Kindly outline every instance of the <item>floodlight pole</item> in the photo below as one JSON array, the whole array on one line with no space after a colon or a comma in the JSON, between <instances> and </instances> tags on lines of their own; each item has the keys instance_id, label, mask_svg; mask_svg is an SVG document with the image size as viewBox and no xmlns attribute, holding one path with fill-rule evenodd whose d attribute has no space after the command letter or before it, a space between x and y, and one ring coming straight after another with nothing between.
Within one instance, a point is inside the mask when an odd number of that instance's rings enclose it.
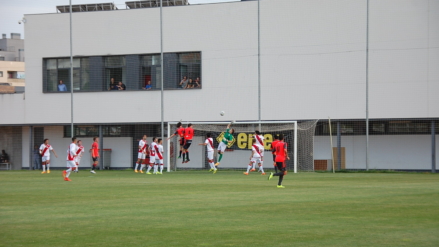
<instances>
[{"instance_id":1,"label":"floodlight pole","mask_svg":"<svg viewBox=\"0 0 439 247\"><path fill-rule=\"evenodd\" d=\"M436 145L435 134L436 136L435 129L435 120L432 120L431 123L431 139L432 145L431 143L432 149L432 166L431 171L432 173L436 173Z\"/></svg>"},{"instance_id":2,"label":"floodlight pole","mask_svg":"<svg viewBox=\"0 0 439 247\"><path fill-rule=\"evenodd\" d=\"M163 141L164 139L164 95L163 91L164 87L164 64L163 45L163 15L162 6L163 8L162 0L160 0L160 37L161 61L161 137ZM168 160L167 162L169 163L170 161Z\"/></svg>"},{"instance_id":3,"label":"floodlight pole","mask_svg":"<svg viewBox=\"0 0 439 247\"><path fill-rule=\"evenodd\" d=\"M73 123L74 119L73 106L74 99L73 101L73 65L72 46L72 5L71 0L69 0L70 10L70 34L70 85L71 103L71 135L72 139L74 135L74 130Z\"/></svg>"},{"instance_id":4,"label":"floodlight pole","mask_svg":"<svg viewBox=\"0 0 439 247\"><path fill-rule=\"evenodd\" d=\"M258 0L258 115L259 127L259 131L263 131L261 129L261 78L260 67L261 69L260 62L260 0Z\"/></svg>"},{"instance_id":5,"label":"floodlight pole","mask_svg":"<svg viewBox=\"0 0 439 247\"><path fill-rule=\"evenodd\" d=\"M369 82L368 78L369 72L369 0L367 0L367 7L366 36L366 171L370 170L369 169Z\"/></svg>"}]
</instances>

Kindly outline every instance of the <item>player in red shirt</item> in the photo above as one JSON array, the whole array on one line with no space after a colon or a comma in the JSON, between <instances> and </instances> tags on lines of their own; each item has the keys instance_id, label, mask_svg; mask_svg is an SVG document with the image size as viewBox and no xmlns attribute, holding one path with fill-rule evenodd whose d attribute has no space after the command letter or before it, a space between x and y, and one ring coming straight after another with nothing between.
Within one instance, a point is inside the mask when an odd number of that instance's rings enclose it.
<instances>
[{"instance_id":1,"label":"player in red shirt","mask_svg":"<svg viewBox=\"0 0 439 247\"><path fill-rule=\"evenodd\" d=\"M168 138L166 139L168 140L177 135L180 137L179 143L180 145L180 152L178 157L180 160L183 151L184 139L184 132L185 128L182 127L182 123L180 122L178 123L177 124L177 128L174 134L172 135Z\"/></svg>"},{"instance_id":2,"label":"player in red shirt","mask_svg":"<svg viewBox=\"0 0 439 247\"><path fill-rule=\"evenodd\" d=\"M285 174L286 176L286 165L285 161L290 159L288 155L287 148L287 143L284 142L284 137L281 133L279 136L279 141L276 145L275 148L276 152L276 156L275 161L279 172L275 173L274 175L272 172L268 178L269 181L273 176L279 176L279 181L277 187L278 188L285 188L282 184L283 178Z\"/></svg>"},{"instance_id":3,"label":"player in red shirt","mask_svg":"<svg viewBox=\"0 0 439 247\"><path fill-rule=\"evenodd\" d=\"M96 166L98 165L99 153L99 147L98 143L99 139L98 137L94 137L93 140L94 141L91 148L91 153L93 161L92 170L90 172L94 174L96 173L95 170Z\"/></svg>"},{"instance_id":4,"label":"player in red shirt","mask_svg":"<svg viewBox=\"0 0 439 247\"><path fill-rule=\"evenodd\" d=\"M191 145L194 134L194 130L191 123L189 123L187 128L185 128L184 133L184 139L185 143L183 147L183 159L182 163L187 163L190 161L189 156L189 152L188 150Z\"/></svg>"},{"instance_id":5,"label":"player in red shirt","mask_svg":"<svg viewBox=\"0 0 439 247\"><path fill-rule=\"evenodd\" d=\"M276 152L275 148L277 144L279 141L279 134L275 134L274 137L274 139L272 143L271 144L271 149L273 157L273 165L276 173L278 172L276 162L275 160L276 156Z\"/></svg>"}]
</instances>

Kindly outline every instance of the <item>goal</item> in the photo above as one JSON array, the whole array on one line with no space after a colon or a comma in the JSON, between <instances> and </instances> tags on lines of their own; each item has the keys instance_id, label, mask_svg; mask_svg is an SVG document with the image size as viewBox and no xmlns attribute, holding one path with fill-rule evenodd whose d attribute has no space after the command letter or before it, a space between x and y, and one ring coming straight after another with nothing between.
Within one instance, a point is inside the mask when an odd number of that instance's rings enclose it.
<instances>
[{"instance_id":1,"label":"goal","mask_svg":"<svg viewBox=\"0 0 439 247\"><path fill-rule=\"evenodd\" d=\"M318 120L311 121L255 121L237 122L233 123L231 127L235 130L234 137L234 142L229 145L226 150L223 157L219 168L234 169L245 169L248 165L252 144L252 137L256 129L259 130L265 139L264 169L273 169L273 161L270 149L275 134L283 134L288 147L288 151L290 159L287 163L287 170L301 171L314 171L313 147L315 127ZM216 149L226 129L229 122L193 122L185 121L181 123L186 128L187 124L191 123L195 134L193 138L192 144L189 149L190 158L190 162L186 163L182 163L182 159L178 159L180 148L178 135L167 141L167 151L166 151L168 171L182 169L210 169L206 157L206 147L197 144L204 143L206 134L210 133L214 141L215 153L216 158ZM167 131L167 136L171 136L176 130L176 126L178 122L168 122Z\"/></svg>"}]
</instances>

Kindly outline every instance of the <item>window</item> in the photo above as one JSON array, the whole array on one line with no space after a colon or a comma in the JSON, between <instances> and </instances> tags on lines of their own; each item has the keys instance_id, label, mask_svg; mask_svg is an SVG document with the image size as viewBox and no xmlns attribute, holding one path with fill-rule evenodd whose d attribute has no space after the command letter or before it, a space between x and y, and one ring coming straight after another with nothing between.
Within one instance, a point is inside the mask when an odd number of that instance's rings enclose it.
<instances>
[{"instance_id":1,"label":"window","mask_svg":"<svg viewBox=\"0 0 439 247\"><path fill-rule=\"evenodd\" d=\"M142 90L157 90L161 89L162 77L161 58L161 54L133 54L130 55L78 57L73 58L73 71L70 72L70 58L66 57L58 58L47 58L43 59L43 92L52 92L66 91L70 91L71 85L70 79L73 72L73 90L78 92L83 91L105 91L118 90L117 84L121 82L125 85L125 89L133 91ZM188 80L183 85L185 89L194 88L201 89L201 52L188 52L184 53L164 53L164 68L163 89L179 89L184 88L179 84L185 75ZM61 81L64 86L59 86Z\"/></svg>"},{"instance_id":2,"label":"window","mask_svg":"<svg viewBox=\"0 0 439 247\"><path fill-rule=\"evenodd\" d=\"M178 72L179 76L178 78L177 85L180 86L179 84L183 81L185 76L188 81L182 83L183 88L188 89L201 88L201 52L194 52L192 53L182 53L178 54Z\"/></svg>"},{"instance_id":3,"label":"window","mask_svg":"<svg viewBox=\"0 0 439 247\"><path fill-rule=\"evenodd\" d=\"M151 89L160 89L161 87L161 55L147 55L145 56L141 56L141 85L139 85L139 88L143 88L148 90Z\"/></svg>"},{"instance_id":4,"label":"window","mask_svg":"<svg viewBox=\"0 0 439 247\"><path fill-rule=\"evenodd\" d=\"M70 58L63 58L59 59L45 59L45 78L44 84L45 82L44 92L54 92L58 91L58 85L62 82L66 87L66 91L70 91L71 84L70 81L71 76L70 67ZM81 72L80 68L82 59L78 58L73 58L73 90L81 90L81 83L80 76Z\"/></svg>"},{"instance_id":5,"label":"window","mask_svg":"<svg viewBox=\"0 0 439 247\"><path fill-rule=\"evenodd\" d=\"M82 126L74 126L74 135L77 137L92 137L99 136L99 126L89 125L86 125ZM103 136L108 137L118 137L122 135L122 126L102 126L102 128ZM71 134L70 129L71 131L71 126L64 126L64 137L70 137Z\"/></svg>"},{"instance_id":6,"label":"window","mask_svg":"<svg viewBox=\"0 0 439 247\"><path fill-rule=\"evenodd\" d=\"M3 77L3 71L0 71L0 77Z\"/></svg>"},{"instance_id":7,"label":"window","mask_svg":"<svg viewBox=\"0 0 439 247\"><path fill-rule=\"evenodd\" d=\"M120 82L126 84L126 71L125 69L126 65L126 61L124 56L113 56L111 57L105 57L105 82L106 80L108 86L108 90L117 90L116 84Z\"/></svg>"}]
</instances>

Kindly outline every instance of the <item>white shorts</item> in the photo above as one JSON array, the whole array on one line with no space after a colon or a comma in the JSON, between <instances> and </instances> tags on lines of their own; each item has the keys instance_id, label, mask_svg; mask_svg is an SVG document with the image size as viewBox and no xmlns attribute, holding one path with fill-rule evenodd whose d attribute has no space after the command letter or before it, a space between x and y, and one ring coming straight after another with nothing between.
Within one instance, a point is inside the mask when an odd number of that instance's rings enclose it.
<instances>
[{"instance_id":1,"label":"white shorts","mask_svg":"<svg viewBox=\"0 0 439 247\"><path fill-rule=\"evenodd\" d=\"M252 157L251 162L251 163L255 163L256 164L261 163L261 158L259 157Z\"/></svg>"},{"instance_id":2,"label":"white shorts","mask_svg":"<svg viewBox=\"0 0 439 247\"><path fill-rule=\"evenodd\" d=\"M260 154L263 159L264 156L264 151L265 151L263 146L261 145L257 145L259 148Z\"/></svg>"},{"instance_id":3,"label":"white shorts","mask_svg":"<svg viewBox=\"0 0 439 247\"><path fill-rule=\"evenodd\" d=\"M50 163L50 156L42 156L42 162L46 162L49 161Z\"/></svg>"},{"instance_id":4,"label":"white shorts","mask_svg":"<svg viewBox=\"0 0 439 247\"><path fill-rule=\"evenodd\" d=\"M76 162L79 166L81 158L76 158Z\"/></svg>"},{"instance_id":5,"label":"white shorts","mask_svg":"<svg viewBox=\"0 0 439 247\"><path fill-rule=\"evenodd\" d=\"M156 164L158 164L162 165L163 163L163 159L159 159L157 156L155 159Z\"/></svg>"},{"instance_id":6,"label":"white shorts","mask_svg":"<svg viewBox=\"0 0 439 247\"><path fill-rule=\"evenodd\" d=\"M145 153L138 153L138 159L145 159L146 155Z\"/></svg>"},{"instance_id":7,"label":"white shorts","mask_svg":"<svg viewBox=\"0 0 439 247\"><path fill-rule=\"evenodd\" d=\"M209 151L208 150L207 155L208 160L213 160L214 156L214 151L212 150L213 151Z\"/></svg>"},{"instance_id":8,"label":"white shorts","mask_svg":"<svg viewBox=\"0 0 439 247\"><path fill-rule=\"evenodd\" d=\"M150 164L154 164L156 159L156 157L154 156L150 156Z\"/></svg>"},{"instance_id":9,"label":"white shorts","mask_svg":"<svg viewBox=\"0 0 439 247\"><path fill-rule=\"evenodd\" d=\"M218 151L221 151L223 153L227 147L227 145L225 143L221 142L220 142L218 146Z\"/></svg>"},{"instance_id":10,"label":"white shorts","mask_svg":"<svg viewBox=\"0 0 439 247\"><path fill-rule=\"evenodd\" d=\"M72 168L76 167L76 165L75 161L67 161L67 168Z\"/></svg>"}]
</instances>

